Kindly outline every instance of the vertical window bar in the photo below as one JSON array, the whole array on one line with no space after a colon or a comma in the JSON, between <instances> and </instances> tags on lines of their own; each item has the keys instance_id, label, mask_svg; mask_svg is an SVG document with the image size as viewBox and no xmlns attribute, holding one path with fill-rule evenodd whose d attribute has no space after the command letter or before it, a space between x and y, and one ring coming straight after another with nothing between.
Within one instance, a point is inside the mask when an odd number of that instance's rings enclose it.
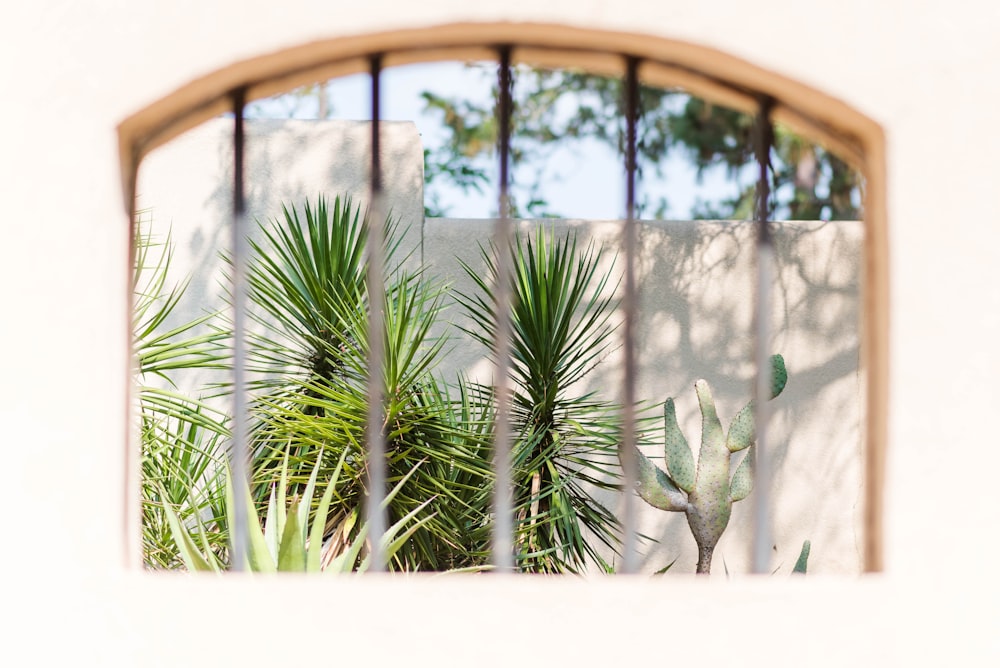
<instances>
[{"instance_id":1,"label":"vertical window bar","mask_svg":"<svg viewBox=\"0 0 1000 668\"><path fill-rule=\"evenodd\" d=\"M510 366L510 311L513 262L511 250L514 237L513 224L510 214L508 186L512 101L511 52L509 46L499 49L497 120L498 124L499 184L498 189L499 216L494 231L493 242L497 252L497 283L495 287L497 315L495 348L496 367L494 383L497 408L495 428L494 459L495 484L493 504L494 522L492 538L492 562L497 572L508 572L514 569L514 531L512 489L510 412L511 391L509 374Z\"/></svg>"},{"instance_id":2,"label":"vertical window bar","mask_svg":"<svg viewBox=\"0 0 1000 668\"><path fill-rule=\"evenodd\" d=\"M635 274L637 235L637 226L635 206L635 186L637 159L637 122L639 110L638 71L639 60L630 56L626 62L625 98L626 122L625 160L626 176L626 215L622 230L625 261L625 278L623 344L624 349L622 461L626 493L624 497L624 528L622 573L635 573L638 569L635 489L638 477L635 450L636 444L635 411L636 359L635 333L638 304Z\"/></svg>"},{"instance_id":3,"label":"vertical window bar","mask_svg":"<svg viewBox=\"0 0 1000 668\"><path fill-rule=\"evenodd\" d=\"M246 275L247 245L245 225L245 211L244 165L245 159L244 110L247 92L242 88L234 91L232 95L234 113L233 152L234 181L233 186L233 217L231 226L233 337L233 414L232 437L228 454L233 483L234 513L235 526L229 527L231 546L231 570L236 571L246 570L249 542L247 504L248 462L249 458L248 435L249 416L246 389Z\"/></svg>"},{"instance_id":4,"label":"vertical window bar","mask_svg":"<svg viewBox=\"0 0 1000 668\"><path fill-rule=\"evenodd\" d=\"M754 530L752 546L752 571L757 574L770 573L772 542L772 530L770 514L771 474L769 446L767 436L770 414L769 403L772 377L770 360L772 297L774 254L769 218L769 182L770 154L773 143L773 126L770 118L774 100L763 95L760 100L753 138L755 154L759 172L755 193L755 219L757 231L757 258L755 328L755 363L757 372L754 396L754 415L756 430L753 507Z\"/></svg>"},{"instance_id":5,"label":"vertical window bar","mask_svg":"<svg viewBox=\"0 0 1000 668\"><path fill-rule=\"evenodd\" d=\"M381 55L371 57L371 160L367 250L368 264L366 279L369 302L367 398L368 408L366 436L368 453L367 461L369 482L367 511L370 541L372 545L371 572L383 572L386 568L386 559L382 543L385 530L385 515L382 508L386 487L386 469L384 419L384 398L383 375L385 340L384 306L385 302L384 269L384 222L382 182L380 154L380 91Z\"/></svg>"}]
</instances>

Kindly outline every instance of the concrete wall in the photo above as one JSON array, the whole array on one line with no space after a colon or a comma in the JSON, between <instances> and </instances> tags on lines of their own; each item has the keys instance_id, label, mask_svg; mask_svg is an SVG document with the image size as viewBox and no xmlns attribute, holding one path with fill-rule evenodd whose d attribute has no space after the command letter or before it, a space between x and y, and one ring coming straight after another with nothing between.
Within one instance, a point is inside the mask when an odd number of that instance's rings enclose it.
<instances>
[{"instance_id":1,"label":"concrete wall","mask_svg":"<svg viewBox=\"0 0 1000 668\"><path fill-rule=\"evenodd\" d=\"M858 361L860 248L864 238L861 224L793 222L776 226L777 272L772 320L775 328L773 350L785 355L791 380L776 403L772 435L776 468L774 486L775 564L790 570L803 540L813 540L812 565L817 573L857 574L861 568L861 531L860 510L862 475L860 424L862 400ZM639 372L636 394L656 420L655 446L646 449L648 455L662 459L662 401L675 396L680 424L695 451L700 441L701 419L693 389L695 379L704 378L711 384L724 425L748 401L753 374L751 327L754 279L754 231L750 223L712 221L644 221L640 230L641 250L636 274L640 292L637 344ZM474 288L458 261L482 267L478 246L489 241L492 220L427 220L424 247L434 273L450 283L454 290L469 293ZM661 512L640 503L641 531L661 541L644 549L643 570L652 572L679 558L671 572L692 573L698 554L683 515ZM538 225L558 235L574 234L582 248L592 241L605 250L603 264L615 284L623 271L620 221L523 221L520 232L528 237ZM735 504L731 526L719 544L717 564L724 559L731 572L748 573L751 503ZM623 374L621 348L610 353L574 392L592 392L611 400L620 400ZM491 368L482 348L462 341L449 353L446 371L461 371L489 383ZM469 325L459 307L446 309L441 320ZM620 496L604 495L607 507L620 510ZM613 322L620 325L623 313L617 311Z\"/></svg>"},{"instance_id":2,"label":"concrete wall","mask_svg":"<svg viewBox=\"0 0 1000 668\"><path fill-rule=\"evenodd\" d=\"M13 3L0 23L0 86L8 95L0 115L0 182L6 205L0 246L1 345L6 353L0 389L6 512L0 570L13 618L3 629L3 653L10 664L176 665L275 664L289 661L288 624L304 639L291 660L402 660L503 666L525 657L567 665L646 662L651 654L678 662L774 664L996 664L1000 656L994 612L1000 581L993 567L1000 513L994 500L996 440L986 426L1000 399L1000 295L995 279L1000 230L988 202L998 180L995 67L1000 60L1000 10L992 3L834 3L647 0L375 1L349 7L320 0L129 3ZM584 30L590 44L620 50L642 49L733 76L755 88L797 98L817 117L865 131L880 166L870 183L882 221L868 238L883 254L863 268L867 278L882 272L889 280L888 297L866 309L862 321L889 321L888 401L877 417L888 422L884 573L863 578L609 579L414 578L345 580L156 578L132 570L137 527L126 518L129 313L128 226L116 128L139 111L191 104L197 91L258 77L260 67L325 54L362 52L402 43L404 30L423 29L424 44L471 31L483 45L524 35L570 43Z\"/></svg>"}]
</instances>

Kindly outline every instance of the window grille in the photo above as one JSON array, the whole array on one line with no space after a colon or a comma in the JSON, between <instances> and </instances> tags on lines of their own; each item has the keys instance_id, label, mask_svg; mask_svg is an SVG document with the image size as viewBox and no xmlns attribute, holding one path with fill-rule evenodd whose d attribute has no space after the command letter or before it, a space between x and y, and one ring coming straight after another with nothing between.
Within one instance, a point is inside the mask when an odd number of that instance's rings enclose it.
<instances>
[{"instance_id":1,"label":"window grille","mask_svg":"<svg viewBox=\"0 0 1000 668\"><path fill-rule=\"evenodd\" d=\"M774 254L770 228L770 156L774 139L773 116L777 101L729 82L714 80L710 83L756 100L753 152L757 166L754 215L756 226L756 284L754 288L754 355L757 372L754 393L757 434L753 522L752 568L755 573L771 572L771 528L769 524L770 460L768 450L769 348ZM625 179L624 216L620 238L624 261L622 401L624 494L623 507L623 573L638 572L636 500L637 463L633 454L636 441L636 316L638 309L638 289L635 273L638 255L636 196L637 149L640 73L644 67L674 68L672 64L655 62L633 54L618 55L624 84L625 141L622 156ZM247 384L244 371L246 358L246 265L247 259L244 155L245 151L244 112L248 99L248 87L244 84L227 93L233 112L233 194L231 242L233 291L233 437L229 455L235 480L247 479L249 461ZM495 430L495 485L492 562L496 571L514 570L514 513L512 504L509 345L512 258L509 253L498 253L497 308L495 391L497 406ZM384 202L379 151L381 112L381 74L387 54L375 53L367 57L371 86L371 153L368 292L371 304L383 303L385 270L383 252ZM507 248L516 235L510 209L509 176L512 99L512 58L517 49L546 50L536 45L503 45L494 50L497 67L497 110L499 175L497 197L499 215L492 236L496 248ZM370 496L367 503L372 550L372 571L386 570L386 560L379 538L386 530L385 514L379 509L386 490L385 437L382 428L367 428L366 440ZM368 425L382 425L383 393L380 372L384 361L382 345L369 345L368 398ZM236 524L231 530L233 569L241 568L248 544L243 486L234 485ZM382 309L369 308L369 333L384 333ZM868 494L869 514L876 513L875 492ZM866 551L867 569L874 568L871 549ZM689 76L704 76L694 72L685 72ZM869 542L879 537L865 536Z\"/></svg>"}]
</instances>

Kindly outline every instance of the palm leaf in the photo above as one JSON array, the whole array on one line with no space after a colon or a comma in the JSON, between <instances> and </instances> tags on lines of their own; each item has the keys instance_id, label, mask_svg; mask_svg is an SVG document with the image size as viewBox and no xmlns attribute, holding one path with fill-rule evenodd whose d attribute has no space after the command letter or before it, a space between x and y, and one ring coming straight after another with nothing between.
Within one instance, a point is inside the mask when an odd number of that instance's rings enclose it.
<instances>
[{"instance_id":1,"label":"palm leaf","mask_svg":"<svg viewBox=\"0 0 1000 668\"><path fill-rule=\"evenodd\" d=\"M513 457L519 564L523 570L548 572L579 571L588 561L609 568L592 541L592 537L615 553L618 547L619 520L594 497L597 489L615 489L617 476L615 438L619 428L613 406L572 390L608 352L613 328L609 321L614 306L609 273L599 273L603 253L592 244L580 252L573 236L558 240L540 229L530 240L519 240L506 251L513 255L515 269L512 281L510 377L514 388L511 416L516 432ZM473 294L460 293L456 298L473 323L464 330L494 352L497 316L495 286L498 274L497 249L481 250L488 270L480 273L464 262L463 266L476 288Z\"/></svg>"},{"instance_id":2,"label":"palm leaf","mask_svg":"<svg viewBox=\"0 0 1000 668\"><path fill-rule=\"evenodd\" d=\"M214 313L166 329L166 325L184 293L186 281L168 290L168 279L172 250L169 233L163 243L154 240L149 221L140 217L135 223L133 282L134 301L133 320L133 348L137 364L142 480L142 537L144 561L150 567L168 568L178 565L185 556L169 538L171 517L165 513L166 504L176 509L175 516L182 522L210 511L216 501L208 490L212 489L221 437L226 434L227 418L202 401L176 390L175 373L194 368L223 368L225 356L223 343L227 335L224 331L210 326Z\"/></svg>"},{"instance_id":3,"label":"palm leaf","mask_svg":"<svg viewBox=\"0 0 1000 668\"><path fill-rule=\"evenodd\" d=\"M368 335L369 305L365 284L367 224L351 201L336 200L331 210L322 199L300 213L285 207L282 218L261 224L261 240L253 243L248 269L250 302L261 329L250 350L252 370L259 373L254 407L255 499L261 504L281 465L287 458L289 491L303 491L307 472L319 465L323 480L341 459L343 470L329 501L333 523L326 529L325 539L344 531L349 518L357 516L368 493L363 441L367 410ZM475 566L487 551L482 547L483 498L490 476L481 434L454 417L454 402L432 374L443 350L444 339L430 333L441 306L442 288L397 266L395 224L389 220L386 247L389 268L383 307L385 326L384 373L386 452L389 484L402 483L387 509L391 524L418 512L391 565L406 570ZM355 525L345 546L356 543L360 528Z\"/></svg>"}]
</instances>

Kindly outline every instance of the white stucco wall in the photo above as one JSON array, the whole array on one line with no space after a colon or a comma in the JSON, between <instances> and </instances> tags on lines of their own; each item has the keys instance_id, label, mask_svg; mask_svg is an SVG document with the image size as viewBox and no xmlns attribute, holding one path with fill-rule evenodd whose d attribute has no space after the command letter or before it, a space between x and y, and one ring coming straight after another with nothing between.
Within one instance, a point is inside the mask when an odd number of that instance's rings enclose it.
<instances>
[{"instance_id":1,"label":"white stucco wall","mask_svg":"<svg viewBox=\"0 0 1000 668\"><path fill-rule=\"evenodd\" d=\"M1000 7L986 2L900 4L854 0L816 5L794 1L694 3L669 0L555 0L551 2L435 0L417 4L378 0L350 7L317 0L130 3L55 1L9 7L0 28L0 85L8 95L0 115L0 175L6 215L0 246L1 344L7 353L0 388L7 509L0 566L13 621L4 626L3 657L11 664L214 665L287 661L286 612L304 638L321 638L296 650L294 660L370 657L372 652L415 661L447 650L443 663L500 665L525 656L591 665L668 656L675 662L843 665L889 663L993 665L1000 658L995 613L1000 581L991 565L1000 513L993 499L995 441L985 426L1000 398L1000 294L994 279L999 230L986 202L997 183L1000 135L994 131ZM128 245L115 131L122 120L198 77L252 57L328 38L460 21L522 21L554 23L689 42L728 53L838 99L880 124L886 135L891 340L885 573L861 579L743 579L715 582L627 579L594 583L505 579L318 582L151 578L124 568L126 537L135 533L122 522L128 369ZM525 620L537 620L570 646L525 628ZM191 631L205 623L213 630L204 637Z\"/></svg>"},{"instance_id":2,"label":"white stucco wall","mask_svg":"<svg viewBox=\"0 0 1000 668\"><path fill-rule=\"evenodd\" d=\"M154 150L143 162L138 176L136 206L146 230L152 231L156 243L171 239L170 279L173 285L188 281L186 291L164 326L168 329L225 308L226 267L218 254L231 248L232 192L233 185L232 118L217 118ZM370 201L369 189L371 124L359 121L317 121L258 119L246 121L245 192L247 235L260 241L259 225L283 219L282 205L294 206L304 222L306 202L314 209L321 193L331 209L337 196L366 211ZM412 122L385 122L380 136L386 210L401 223L404 236L399 251L413 257L411 264L419 264L419 246L423 221L423 153L417 129ZM229 380L221 373L197 372L185 374L185 388L192 392L209 382Z\"/></svg>"}]
</instances>

